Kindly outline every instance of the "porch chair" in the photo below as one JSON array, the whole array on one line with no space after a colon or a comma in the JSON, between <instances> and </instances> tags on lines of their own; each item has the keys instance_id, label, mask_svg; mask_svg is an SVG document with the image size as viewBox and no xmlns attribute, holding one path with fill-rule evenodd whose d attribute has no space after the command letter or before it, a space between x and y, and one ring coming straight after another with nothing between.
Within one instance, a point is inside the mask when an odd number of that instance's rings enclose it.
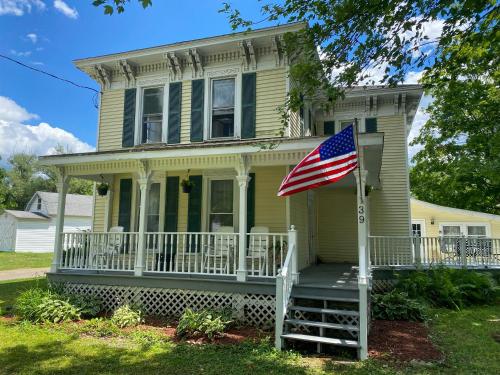
<instances>
[{"instance_id":1,"label":"porch chair","mask_svg":"<svg viewBox=\"0 0 500 375\"><path fill-rule=\"evenodd\" d=\"M229 274L232 257L232 253L235 247L234 241L234 237L223 237L215 235L212 243L206 246L204 257L204 269L209 273ZM219 234L223 233L234 234L234 227L226 226L220 226L213 234Z\"/></svg>"},{"instance_id":2,"label":"porch chair","mask_svg":"<svg viewBox=\"0 0 500 375\"><path fill-rule=\"evenodd\" d=\"M120 226L110 227L107 237L103 243L99 242L92 247L96 250L92 258L92 262L97 268L101 268L104 264L106 268L110 268L110 262L114 256L119 256L121 248L123 244L123 236L119 234L124 233L124 227Z\"/></svg>"},{"instance_id":3,"label":"porch chair","mask_svg":"<svg viewBox=\"0 0 500 375\"><path fill-rule=\"evenodd\" d=\"M251 228L250 233L251 234L248 238L248 249L246 258L248 263L250 263L250 267L248 267L249 273L255 276L263 276L267 268L268 258L268 249L270 242L268 234L269 234L269 228L262 226L256 226Z\"/></svg>"}]
</instances>

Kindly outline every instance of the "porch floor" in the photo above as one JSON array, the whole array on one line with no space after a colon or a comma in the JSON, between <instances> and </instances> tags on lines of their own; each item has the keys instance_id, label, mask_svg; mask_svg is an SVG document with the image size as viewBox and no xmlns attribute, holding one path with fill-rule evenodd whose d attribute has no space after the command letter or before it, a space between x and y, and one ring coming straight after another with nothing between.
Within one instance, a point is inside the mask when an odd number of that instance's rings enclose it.
<instances>
[{"instance_id":1,"label":"porch floor","mask_svg":"<svg viewBox=\"0 0 500 375\"><path fill-rule=\"evenodd\" d=\"M358 289L357 280L357 268L355 268L354 264L328 263L324 264L312 265L300 271L299 283L298 286L303 287L327 288L340 289Z\"/></svg>"}]
</instances>

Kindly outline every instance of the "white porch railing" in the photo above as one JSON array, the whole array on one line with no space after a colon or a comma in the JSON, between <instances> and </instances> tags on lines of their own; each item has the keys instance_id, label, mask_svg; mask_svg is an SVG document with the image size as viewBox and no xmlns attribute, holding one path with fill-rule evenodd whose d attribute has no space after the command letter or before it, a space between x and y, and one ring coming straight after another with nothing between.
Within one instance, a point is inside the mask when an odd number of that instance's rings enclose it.
<instances>
[{"instance_id":1,"label":"white porch railing","mask_svg":"<svg viewBox=\"0 0 500 375\"><path fill-rule=\"evenodd\" d=\"M248 274L249 276L262 277L275 277L278 273L279 269L281 269L287 255L288 243L288 233L251 233L247 235L248 243L248 248L246 257Z\"/></svg>"},{"instance_id":2,"label":"white porch railing","mask_svg":"<svg viewBox=\"0 0 500 375\"><path fill-rule=\"evenodd\" d=\"M500 238L454 237L417 237L373 236L369 236L370 245L371 261L372 266L411 266L419 264L425 266L440 265L466 267L489 267L500 266Z\"/></svg>"},{"instance_id":3,"label":"white porch railing","mask_svg":"<svg viewBox=\"0 0 500 375\"><path fill-rule=\"evenodd\" d=\"M296 260L295 254L296 250L296 245L292 244L290 249L287 254L282 268L276 277L276 318L275 331L275 347L280 350L282 346L282 340L283 326L294 282L294 278L293 271L295 267L294 263Z\"/></svg>"},{"instance_id":4,"label":"white porch railing","mask_svg":"<svg viewBox=\"0 0 500 375\"><path fill-rule=\"evenodd\" d=\"M201 274L236 275L238 252L238 242L239 234L235 233L216 233L202 232L198 233L178 232L172 233L146 233L145 247L146 269L147 272L159 272Z\"/></svg>"},{"instance_id":5,"label":"white porch railing","mask_svg":"<svg viewBox=\"0 0 500 375\"><path fill-rule=\"evenodd\" d=\"M196 274L205 274L235 276L238 266L239 250L239 233L189 232L152 232L144 234L144 272L163 273ZM116 232L93 233L89 232L63 232L62 237L62 253L60 269L134 271L137 260L139 241L139 233L135 232L122 233ZM247 249L245 253L247 274L252 277L276 277L283 264L287 255L289 239L287 233L252 233L247 235Z\"/></svg>"},{"instance_id":6,"label":"white porch railing","mask_svg":"<svg viewBox=\"0 0 500 375\"><path fill-rule=\"evenodd\" d=\"M77 232L66 232L62 234L62 254L60 268L65 269L107 270L126 271L132 271L134 270L138 236L137 232L107 233Z\"/></svg>"}]
</instances>

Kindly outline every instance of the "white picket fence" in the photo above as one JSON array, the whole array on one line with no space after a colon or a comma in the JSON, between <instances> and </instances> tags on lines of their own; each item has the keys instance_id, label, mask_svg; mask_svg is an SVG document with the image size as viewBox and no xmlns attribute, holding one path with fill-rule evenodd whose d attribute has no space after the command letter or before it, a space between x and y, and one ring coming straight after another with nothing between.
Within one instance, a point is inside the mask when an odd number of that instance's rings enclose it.
<instances>
[{"instance_id":1,"label":"white picket fence","mask_svg":"<svg viewBox=\"0 0 500 375\"><path fill-rule=\"evenodd\" d=\"M500 239L496 238L461 237L450 237L386 236L369 236L369 242L372 266L411 266L420 265L425 266L440 265L454 267L475 267L479 268L500 267Z\"/></svg>"}]
</instances>

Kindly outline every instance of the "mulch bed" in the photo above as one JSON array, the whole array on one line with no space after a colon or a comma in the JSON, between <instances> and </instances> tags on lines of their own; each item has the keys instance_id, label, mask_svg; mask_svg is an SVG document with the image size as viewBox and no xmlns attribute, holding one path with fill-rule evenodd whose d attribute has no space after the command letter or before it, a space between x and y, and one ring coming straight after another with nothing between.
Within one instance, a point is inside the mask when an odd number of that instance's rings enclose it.
<instances>
[{"instance_id":1,"label":"mulch bed","mask_svg":"<svg viewBox=\"0 0 500 375\"><path fill-rule=\"evenodd\" d=\"M425 362L434 362L443 360L443 355L433 344L429 338L427 328L423 323L403 321L391 321L377 320L372 323L369 339L369 353L370 357L383 360L387 360L399 362L408 362L412 361Z\"/></svg>"}]
</instances>

